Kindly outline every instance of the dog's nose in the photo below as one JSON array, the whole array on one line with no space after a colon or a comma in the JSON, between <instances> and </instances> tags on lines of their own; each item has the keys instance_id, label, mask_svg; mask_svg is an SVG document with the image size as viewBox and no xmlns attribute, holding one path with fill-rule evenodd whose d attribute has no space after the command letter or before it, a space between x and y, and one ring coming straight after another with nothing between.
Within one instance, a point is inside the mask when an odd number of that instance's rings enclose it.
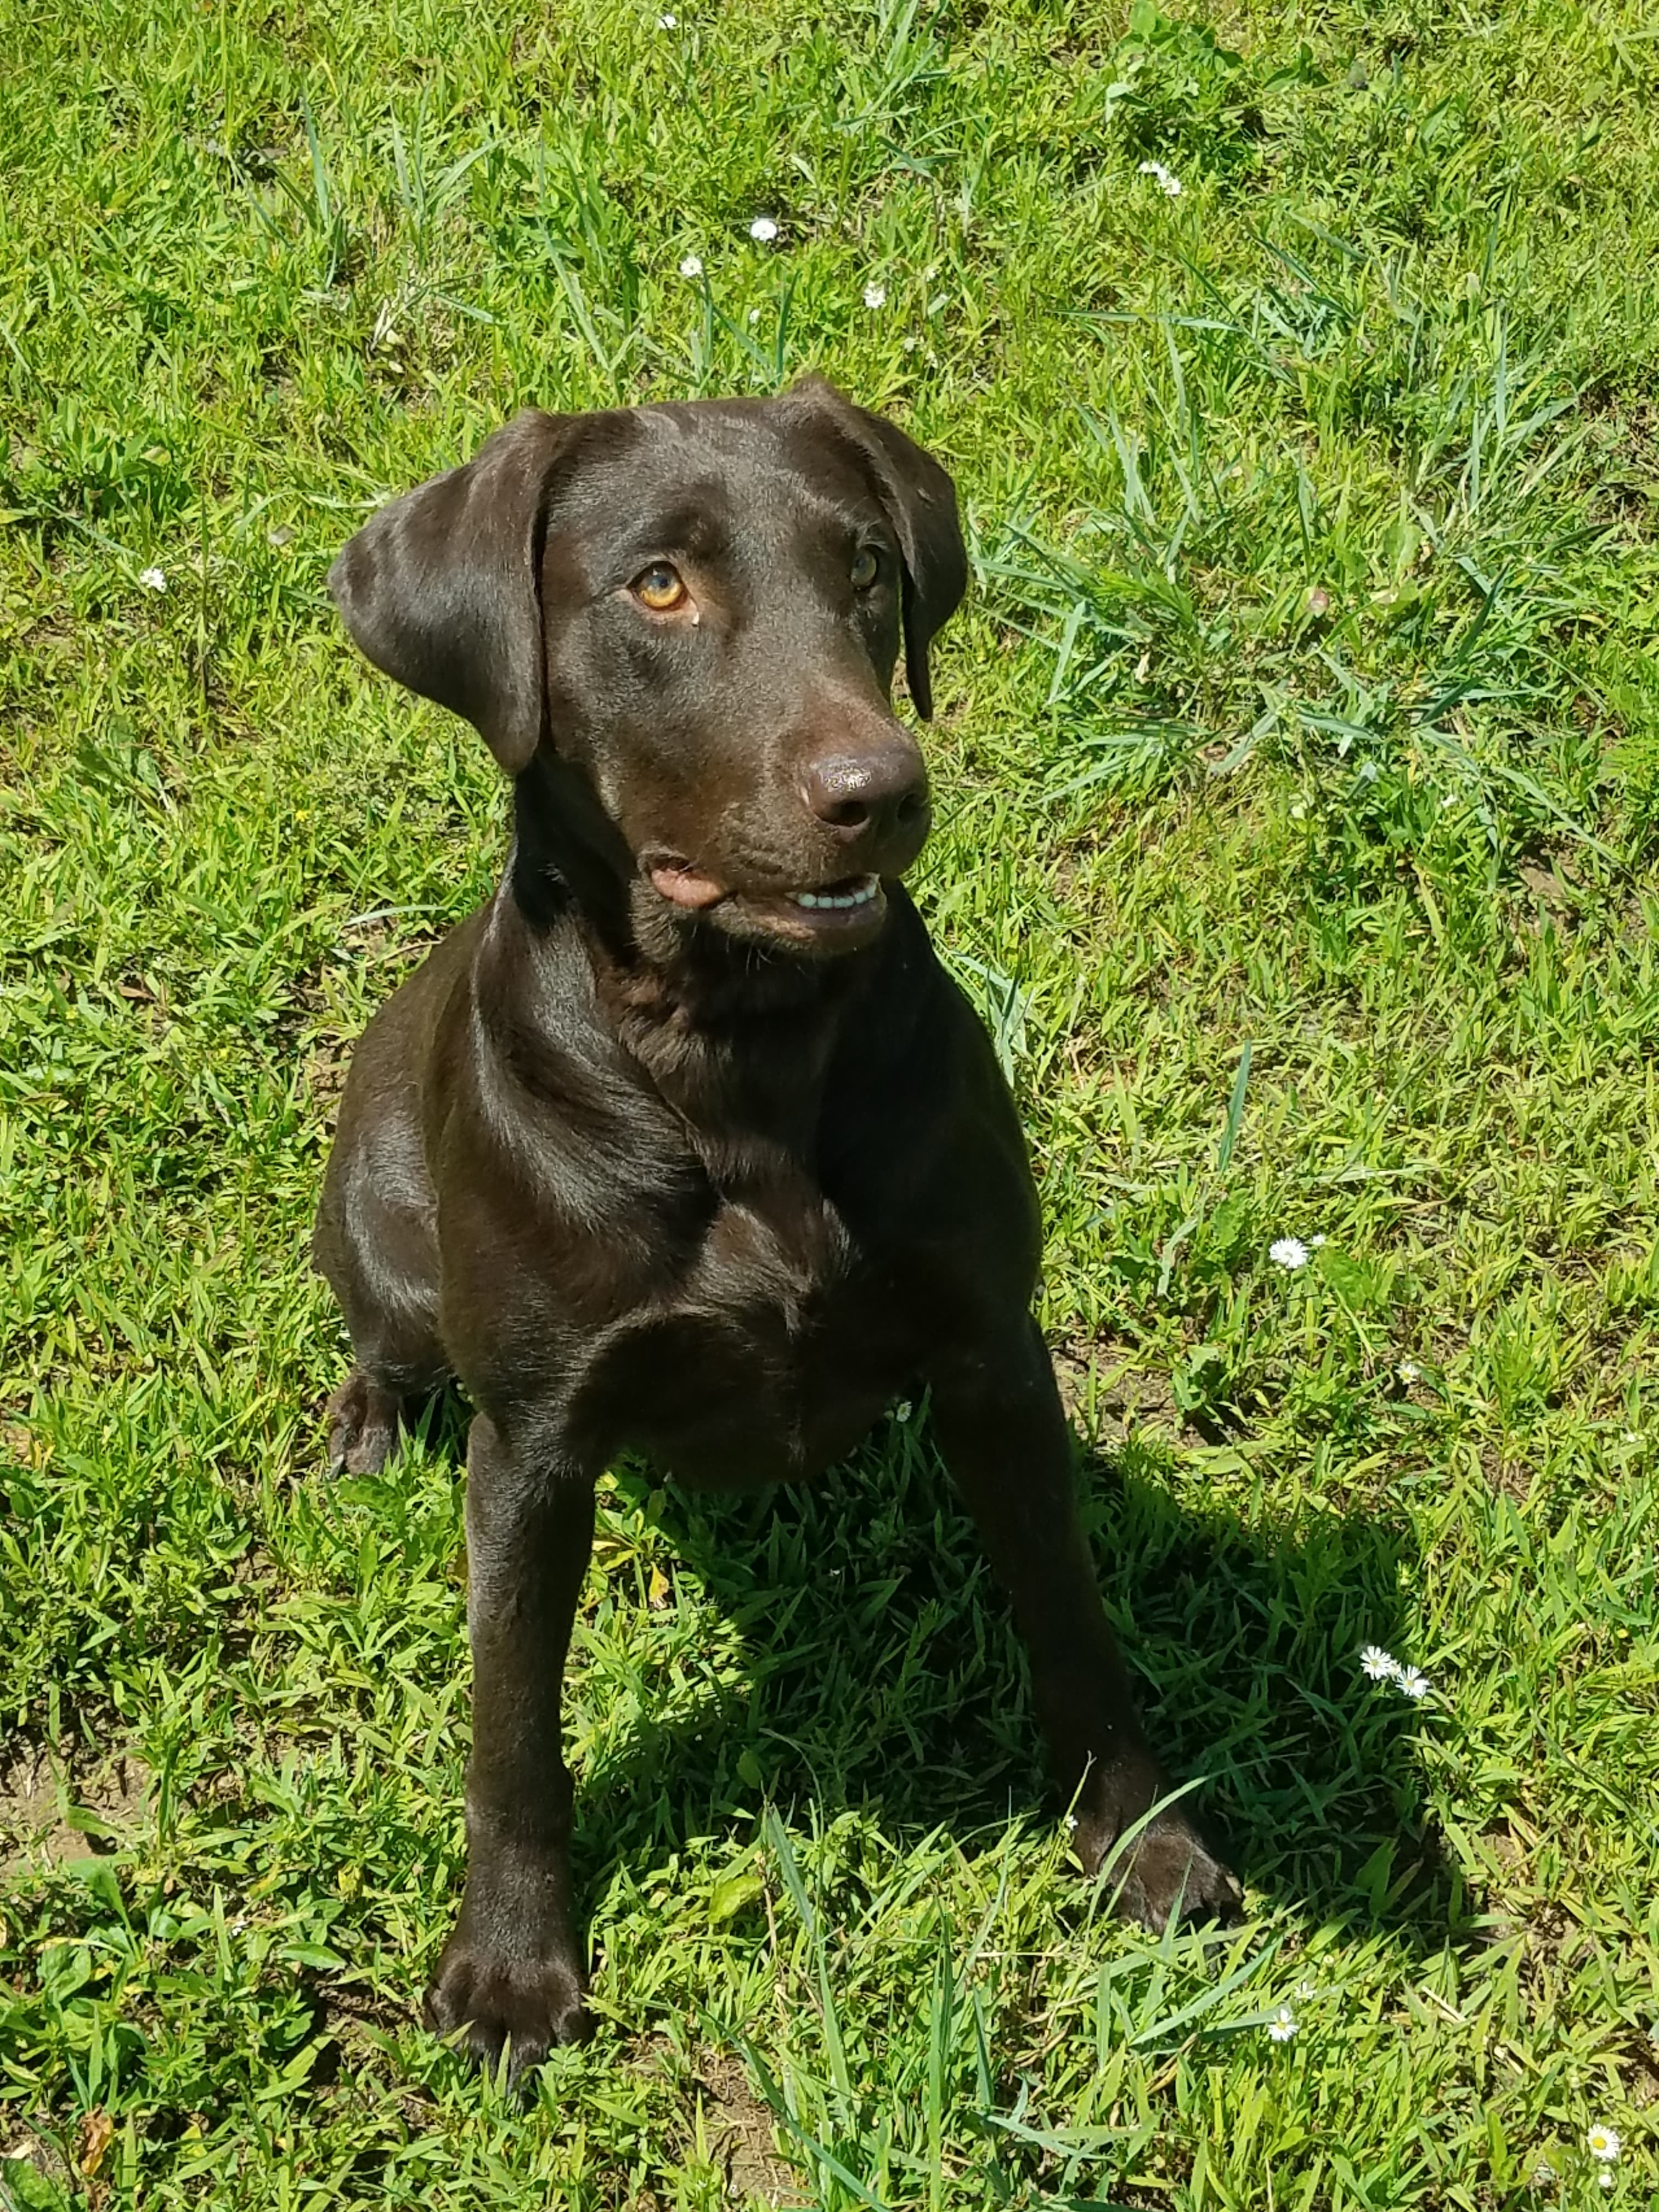
<instances>
[{"instance_id":1,"label":"dog's nose","mask_svg":"<svg viewBox=\"0 0 1659 2212\"><path fill-rule=\"evenodd\" d=\"M806 763L803 776L804 793L814 815L846 842L866 837L877 839L915 830L925 823L927 807L927 785L924 766L916 747L899 737L879 746L821 757Z\"/></svg>"}]
</instances>

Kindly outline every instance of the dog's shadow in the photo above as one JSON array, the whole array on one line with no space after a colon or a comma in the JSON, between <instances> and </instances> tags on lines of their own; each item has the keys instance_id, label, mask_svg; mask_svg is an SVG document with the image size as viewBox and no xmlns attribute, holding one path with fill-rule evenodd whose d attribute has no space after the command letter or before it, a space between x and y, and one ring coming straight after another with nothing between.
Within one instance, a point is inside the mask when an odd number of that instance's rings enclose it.
<instances>
[{"instance_id":1,"label":"dog's shadow","mask_svg":"<svg viewBox=\"0 0 1659 2212\"><path fill-rule=\"evenodd\" d=\"M690 1574L741 1647L737 1678L689 1698L644 1679L626 1729L599 1727L578 1773L576 1880L591 1899L623 1863L640 1870L690 1839L750 1820L760 1800L869 1808L893 1837L947 1826L967 1847L1014 1814L1061 1810L1045 1774L1024 1660L1004 1601L920 1418L887 1421L857 1456L811 1486L738 1497L685 1492L623 1470L617 1478L624 1508L648 1513L673 1553L675 1581ZM1316 1919L1386 1929L1418 1945L1436 1946L1468 1911L1461 1889L1442 1861L1413 1747L1416 1728L1432 1714L1361 1670L1363 1644L1409 1655L1409 1535L1367 1512L1319 1512L1283 1527L1218 1503L1198 1511L1178 1502L1158 1450L1130 1443L1113 1455L1085 1457L1079 1476L1104 1599L1136 1674L1147 1729L1176 1778L1201 1775L1200 1814L1249 1885ZM604 1694L592 1681L574 1686L578 1706Z\"/></svg>"}]
</instances>

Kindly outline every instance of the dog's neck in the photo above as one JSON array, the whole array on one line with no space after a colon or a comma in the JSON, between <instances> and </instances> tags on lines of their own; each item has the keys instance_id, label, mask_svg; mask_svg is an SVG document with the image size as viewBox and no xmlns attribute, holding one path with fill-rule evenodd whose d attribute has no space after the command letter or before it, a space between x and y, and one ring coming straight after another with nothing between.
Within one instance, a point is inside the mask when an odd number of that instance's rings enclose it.
<instances>
[{"instance_id":1,"label":"dog's neck","mask_svg":"<svg viewBox=\"0 0 1659 2212\"><path fill-rule=\"evenodd\" d=\"M554 790L547 778L527 771L515 787L515 836L504 890L532 940L556 928L574 930L584 948L607 1029L678 1117L716 1180L726 1188L787 1170L812 1171L823 1091L843 1009L866 982L873 963L869 952L822 962L728 937L716 928L653 910L654 898L585 787Z\"/></svg>"}]
</instances>

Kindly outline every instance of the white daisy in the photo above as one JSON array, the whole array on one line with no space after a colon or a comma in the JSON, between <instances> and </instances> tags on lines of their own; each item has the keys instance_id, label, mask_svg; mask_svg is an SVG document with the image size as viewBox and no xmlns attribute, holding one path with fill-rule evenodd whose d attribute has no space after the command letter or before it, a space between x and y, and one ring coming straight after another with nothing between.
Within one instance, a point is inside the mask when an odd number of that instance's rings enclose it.
<instances>
[{"instance_id":1,"label":"white daisy","mask_svg":"<svg viewBox=\"0 0 1659 2212\"><path fill-rule=\"evenodd\" d=\"M1402 1671L1398 1662L1383 1649L1374 1644L1368 1644L1362 1648L1359 1656L1363 1672L1372 1680L1396 1680Z\"/></svg>"},{"instance_id":2,"label":"white daisy","mask_svg":"<svg viewBox=\"0 0 1659 2212\"><path fill-rule=\"evenodd\" d=\"M1267 2033L1271 2040L1279 2044L1288 2043L1296 2033L1297 2023L1289 2007L1281 2006L1272 2021L1268 2023Z\"/></svg>"},{"instance_id":3,"label":"white daisy","mask_svg":"<svg viewBox=\"0 0 1659 2212\"><path fill-rule=\"evenodd\" d=\"M678 27L678 16L672 13L663 13L657 17L657 25L659 29L672 31Z\"/></svg>"},{"instance_id":4,"label":"white daisy","mask_svg":"<svg viewBox=\"0 0 1659 2212\"><path fill-rule=\"evenodd\" d=\"M686 280L696 280L704 274L704 265L701 258L694 253L688 253L682 260L678 266L678 274Z\"/></svg>"},{"instance_id":5,"label":"white daisy","mask_svg":"<svg viewBox=\"0 0 1659 2212\"><path fill-rule=\"evenodd\" d=\"M1416 1383L1422 1379L1422 1370L1415 1362L1407 1359L1401 1361L1397 1369L1399 1379L1404 1383L1409 1386Z\"/></svg>"},{"instance_id":6,"label":"white daisy","mask_svg":"<svg viewBox=\"0 0 1659 2212\"><path fill-rule=\"evenodd\" d=\"M1597 2124L1589 2127L1585 2137L1585 2148L1593 2159L1607 2164L1618 2160L1621 2149L1621 2139L1617 2131L1603 2124Z\"/></svg>"},{"instance_id":7,"label":"white daisy","mask_svg":"<svg viewBox=\"0 0 1659 2212\"><path fill-rule=\"evenodd\" d=\"M158 567L149 567L140 571L137 579L138 584L156 593L163 593L167 589L167 579L162 570Z\"/></svg>"},{"instance_id":8,"label":"white daisy","mask_svg":"<svg viewBox=\"0 0 1659 2212\"><path fill-rule=\"evenodd\" d=\"M1299 1239L1293 1237L1285 1237L1275 1241L1270 1247L1269 1258L1276 1265L1288 1271L1298 1270L1307 1264L1310 1255L1310 1248Z\"/></svg>"},{"instance_id":9,"label":"white daisy","mask_svg":"<svg viewBox=\"0 0 1659 2212\"><path fill-rule=\"evenodd\" d=\"M885 287L878 283L870 283L863 289L863 302L866 308L874 311L885 306L887 295Z\"/></svg>"},{"instance_id":10,"label":"white daisy","mask_svg":"<svg viewBox=\"0 0 1659 2212\"><path fill-rule=\"evenodd\" d=\"M1410 1699L1419 1702L1429 1695L1431 1686L1426 1675L1414 1667L1407 1667L1398 1670L1395 1677L1397 1688Z\"/></svg>"},{"instance_id":11,"label":"white daisy","mask_svg":"<svg viewBox=\"0 0 1659 2212\"><path fill-rule=\"evenodd\" d=\"M763 215L756 217L749 227L749 234L751 239L760 243L771 243L778 235L778 223L769 216Z\"/></svg>"},{"instance_id":12,"label":"white daisy","mask_svg":"<svg viewBox=\"0 0 1659 2212\"><path fill-rule=\"evenodd\" d=\"M1147 160L1139 166L1139 174L1152 177L1167 197L1179 197L1183 188L1179 179L1167 167L1154 160Z\"/></svg>"}]
</instances>

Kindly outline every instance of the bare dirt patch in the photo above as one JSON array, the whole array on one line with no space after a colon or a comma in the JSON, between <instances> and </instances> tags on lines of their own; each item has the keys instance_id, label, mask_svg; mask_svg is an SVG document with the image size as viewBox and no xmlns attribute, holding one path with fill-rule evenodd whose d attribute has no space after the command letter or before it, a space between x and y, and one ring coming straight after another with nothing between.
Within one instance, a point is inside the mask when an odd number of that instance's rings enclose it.
<instances>
[{"instance_id":1,"label":"bare dirt patch","mask_svg":"<svg viewBox=\"0 0 1659 2212\"><path fill-rule=\"evenodd\" d=\"M729 2193L737 2197L757 2198L764 2203L779 2208L801 2206L809 2202L799 2175L779 2157L775 2148L771 2114L752 2093L739 2063L728 2054L707 2051L702 2055L695 2087L702 2100L712 2154L725 2170Z\"/></svg>"},{"instance_id":2,"label":"bare dirt patch","mask_svg":"<svg viewBox=\"0 0 1659 2212\"><path fill-rule=\"evenodd\" d=\"M83 1766L58 1758L44 1746L23 1744L8 1756L0 1753L0 1880L17 1877L92 1856L142 1825L153 1778L144 1762L126 1753L110 1753ZM90 1817L88 1826L79 1826L69 1816L76 1813Z\"/></svg>"}]
</instances>

